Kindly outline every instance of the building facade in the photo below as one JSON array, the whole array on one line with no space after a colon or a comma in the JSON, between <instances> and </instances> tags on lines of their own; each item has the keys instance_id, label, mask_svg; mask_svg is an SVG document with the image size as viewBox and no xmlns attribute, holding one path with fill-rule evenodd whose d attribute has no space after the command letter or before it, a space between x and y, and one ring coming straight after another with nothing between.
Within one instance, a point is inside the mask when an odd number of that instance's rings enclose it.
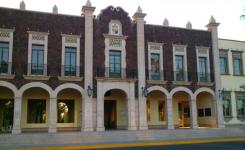
<instances>
[{"instance_id":1,"label":"building facade","mask_svg":"<svg viewBox=\"0 0 245 150\"><path fill-rule=\"evenodd\" d=\"M220 87L220 78L218 42L218 24L212 16L207 26L207 30L193 30L190 22L183 28L170 27L166 18L163 25L156 25L146 24L144 19L145 15L139 7L132 18L122 8L110 6L101 11L99 15L94 16L94 8L89 1L82 8L82 16L75 16L58 14L58 10L55 5L52 13L47 13L31 11L26 11L23 1L20 5L20 9L0 8L0 52L1 56L0 93L0 115L1 131L11 131L17 133L32 131L46 131L53 133L62 130L101 131L112 129L145 130L153 128L173 129L178 128L219 127L224 127L222 100L219 95Z\"/></svg>"},{"instance_id":2,"label":"building facade","mask_svg":"<svg viewBox=\"0 0 245 150\"><path fill-rule=\"evenodd\" d=\"M219 39L220 64L221 82L222 87L221 92L221 93L223 100L223 107L225 124L228 125L234 125L245 124L245 118L244 120L245 112L245 98L244 83L245 85L244 71L245 67L244 62L245 57L244 53L245 47L245 41L239 41L224 39Z\"/></svg>"}]
</instances>

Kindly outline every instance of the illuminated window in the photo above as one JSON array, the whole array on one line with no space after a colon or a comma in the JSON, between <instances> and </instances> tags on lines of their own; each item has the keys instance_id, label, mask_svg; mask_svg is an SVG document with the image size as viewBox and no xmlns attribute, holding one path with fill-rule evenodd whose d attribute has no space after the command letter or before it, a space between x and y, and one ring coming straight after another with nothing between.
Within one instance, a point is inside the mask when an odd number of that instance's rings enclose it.
<instances>
[{"instance_id":1,"label":"illuminated window","mask_svg":"<svg viewBox=\"0 0 245 150\"><path fill-rule=\"evenodd\" d=\"M151 101L147 100L147 121L150 121L151 119L151 115L150 112L151 114L150 109L150 102Z\"/></svg>"},{"instance_id":2,"label":"illuminated window","mask_svg":"<svg viewBox=\"0 0 245 150\"><path fill-rule=\"evenodd\" d=\"M59 100L57 106L57 122L60 123L73 123L74 121L74 100Z\"/></svg>"}]
</instances>

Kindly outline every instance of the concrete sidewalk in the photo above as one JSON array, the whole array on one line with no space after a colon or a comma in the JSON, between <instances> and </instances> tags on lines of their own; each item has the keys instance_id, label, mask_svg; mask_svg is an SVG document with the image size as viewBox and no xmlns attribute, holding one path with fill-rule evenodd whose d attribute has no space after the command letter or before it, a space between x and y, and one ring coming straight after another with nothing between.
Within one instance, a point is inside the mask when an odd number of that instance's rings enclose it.
<instances>
[{"instance_id":1,"label":"concrete sidewalk","mask_svg":"<svg viewBox=\"0 0 245 150\"><path fill-rule=\"evenodd\" d=\"M226 128L224 129L187 129L165 130L157 130L135 131L117 131L95 132L67 132L51 134L47 133L24 133L16 135L6 134L0 135L0 149L24 148L31 147L41 147L72 146L74 145L79 146L83 145L106 144L113 144L117 143L121 144L125 143L146 142L180 141L201 140L208 140L224 138L245 138L245 130L240 128Z\"/></svg>"}]
</instances>

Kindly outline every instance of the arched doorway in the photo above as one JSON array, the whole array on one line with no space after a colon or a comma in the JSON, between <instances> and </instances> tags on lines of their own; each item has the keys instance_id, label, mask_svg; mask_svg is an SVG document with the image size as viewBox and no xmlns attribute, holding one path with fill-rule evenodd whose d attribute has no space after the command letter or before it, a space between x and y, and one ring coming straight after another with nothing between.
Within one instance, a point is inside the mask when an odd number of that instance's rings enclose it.
<instances>
[{"instance_id":1,"label":"arched doorway","mask_svg":"<svg viewBox=\"0 0 245 150\"><path fill-rule=\"evenodd\" d=\"M198 94L196 98L197 112L197 116L198 126L202 128L203 127L215 127L216 125L215 108L214 103L214 99L213 95L207 92L202 92Z\"/></svg>"},{"instance_id":2,"label":"arched doorway","mask_svg":"<svg viewBox=\"0 0 245 150\"><path fill-rule=\"evenodd\" d=\"M104 126L106 130L121 129L127 129L128 127L128 118L127 95L124 91L117 89L113 89L108 91L104 94Z\"/></svg>"},{"instance_id":3,"label":"arched doorway","mask_svg":"<svg viewBox=\"0 0 245 150\"><path fill-rule=\"evenodd\" d=\"M166 98L165 94L158 90L154 90L149 93L147 97L147 102L146 106L147 118L148 127L149 129L160 128L166 128L167 126L167 118L166 113L167 115L167 109Z\"/></svg>"},{"instance_id":4,"label":"arched doorway","mask_svg":"<svg viewBox=\"0 0 245 150\"><path fill-rule=\"evenodd\" d=\"M67 88L58 92L57 97L57 126L59 131L63 131L80 130L81 126L81 119L80 112L82 112L82 97L81 93L77 90L71 88Z\"/></svg>"},{"instance_id":5,"label":"arched doorway","mask_svg":"<svg viewBox=\"0 0 245 150\"><path fill-rule=\"evenodd\" d=\"M29 88L24 90L22 96L22 112L21 119L21 127L24 132L27 131L47 131L48 126L49 110L49 103L50 95L48 91L46 91L46 89L39 87L31 87Z\"/></svg>"},{"instance_id":6,"label":"arched doorway","mask_svg":"<svg viewBox=\"0 0 245 150\"><path fill-rule=\"evenodd\" d=\"M8 88L1 86L0 87L0 133L2 133L11 132L13 127L13 121L14 103L14 95L13 91Z\"/></svg>"},{"instance_id":7,"label":"arched doorway","mask_svg":"<svg viewBox=\"0 0 245 150\"><path fill-rule=\"evenodd\" d=\"M191 126L191 122L190 105L190 98L189 94L183 91L176 91L178 92L174 93L172 100L173 100L173 116L174 126L178 128L189 128Z\"/></svg>"}]
</instances>

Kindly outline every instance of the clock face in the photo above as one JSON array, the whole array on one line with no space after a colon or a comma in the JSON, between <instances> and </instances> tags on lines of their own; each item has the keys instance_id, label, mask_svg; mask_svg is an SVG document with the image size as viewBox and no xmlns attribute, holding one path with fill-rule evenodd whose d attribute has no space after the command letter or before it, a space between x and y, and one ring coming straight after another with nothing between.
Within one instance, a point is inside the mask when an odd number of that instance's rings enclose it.
<instances>
[{"instance_id":1,"label":"clock face","mask_svg":"<svg viewBox=\"0 0 245 150\"><path fill-rule=\"evenodd\" d=\"M119 28L118 24L114 24L116 23L112 24L111 29L112 27L112 34L117 35L119 34Z\"/></svg>"}]
</instances>

